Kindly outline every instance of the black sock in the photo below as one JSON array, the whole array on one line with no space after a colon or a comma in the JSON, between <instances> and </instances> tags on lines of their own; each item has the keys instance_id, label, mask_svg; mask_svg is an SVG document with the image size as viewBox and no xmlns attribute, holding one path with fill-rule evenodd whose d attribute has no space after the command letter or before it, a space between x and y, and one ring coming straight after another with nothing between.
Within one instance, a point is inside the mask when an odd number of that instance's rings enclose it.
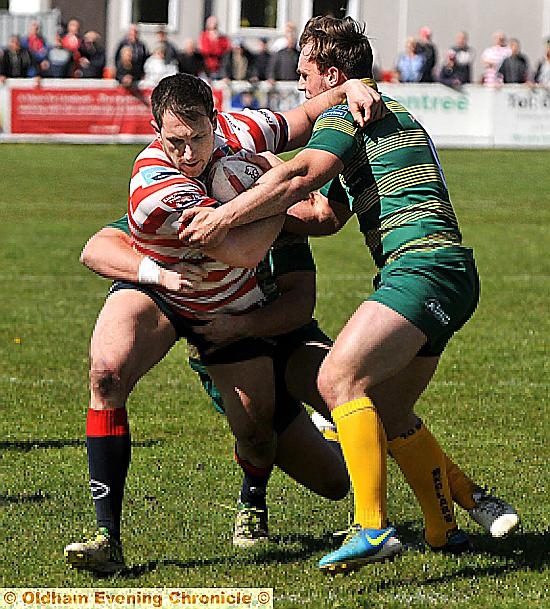
<instances>
[{"instance_id":1,"label":"black sock","mask_svg":"<svg viewBox=\"0 0 550 609\"><path fill-rule=\"evenodd\" d=\"M263 510L267 509L266 498L267 487L273 467L271 466L264 468L255 466L246 460L241 458L235 453L236 460L242 469L244 474L239 500L243 503Z\"/></svg>"},{"instance_id":2,"label":"black sock","mask_svg":"<svg viewBox=\"0 0 550 609\"><path fill-rule=\"evenodd\" d=\"M111 536L120 541L120 525L125 481L130 461L131 447L129 428L125 407L116 409L100 410L89 409L86 427L88 460L91 490L96 512L97 526L107 528Z\"/></svg>"}]
</instances>

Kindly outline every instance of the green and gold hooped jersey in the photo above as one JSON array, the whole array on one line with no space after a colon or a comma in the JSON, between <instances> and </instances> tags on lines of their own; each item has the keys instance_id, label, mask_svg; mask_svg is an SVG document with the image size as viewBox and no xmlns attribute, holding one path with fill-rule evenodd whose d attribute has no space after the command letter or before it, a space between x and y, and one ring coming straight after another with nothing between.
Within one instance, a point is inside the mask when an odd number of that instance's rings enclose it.
<instances>
[{"instance_id":1,"label":"green and gold hooped jersey","mask_svg":"<svg viewBox=\"0 0 550 609\"><path fill-rule=\"evenodd\" d=\"M344 171L321 189L328 198L347 205L358 217L360 228L378 268L391 263L410 252L421 253L447 248L461 249L461 236L452 206L441 166L434 145L425 130L403 106L393 99L383 95L388 112L384 118L361 129L356 127L347 105L333 106L322 114L315 123L312 136L306 147L330 152L340 158L344 165Z\"/></svg>"}]
</instances>

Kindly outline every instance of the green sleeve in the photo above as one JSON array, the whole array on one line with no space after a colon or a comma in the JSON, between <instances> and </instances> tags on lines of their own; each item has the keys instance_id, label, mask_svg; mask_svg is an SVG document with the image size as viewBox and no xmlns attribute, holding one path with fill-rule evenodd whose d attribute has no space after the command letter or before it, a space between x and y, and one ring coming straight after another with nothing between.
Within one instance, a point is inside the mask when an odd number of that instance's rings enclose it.
<instances>
[{"instance_id":1,"label":"green sleeve","mask_svg":"<svg viewBox=\"0 0 550 609\"><path fill-rule=\"evenodd\" d=\"M345 164L350 162L354 154L356 146L356 142L355 137L357 132L357 128L354 124L354 120L346 105L338 105L330 108L321 114L314 125L312 135L308 143L305 148L323 150L331 153L338 157Z\"/></svg>"},{"instance_id":2,"label":"green sleeve","mask_svg":"<svg viewBox=\"0 0 550 609\"><path fill-rule=\"evenodd\" d=\"M113 228L120 230L127 234L130 234L128 223L128 217L126 213L124 216L117 220L106 225L106 227Z\"/></svg>"}]
</instances>

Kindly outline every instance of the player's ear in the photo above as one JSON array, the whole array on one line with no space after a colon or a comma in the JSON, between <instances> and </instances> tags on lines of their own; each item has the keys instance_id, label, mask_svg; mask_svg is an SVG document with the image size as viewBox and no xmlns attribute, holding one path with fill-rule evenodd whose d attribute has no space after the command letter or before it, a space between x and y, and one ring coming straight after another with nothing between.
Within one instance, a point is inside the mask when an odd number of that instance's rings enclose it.
<instances>
[{"instance_id":1,"label":"player's ear","mask_svg":"<svg viewBox=\"0 0 550 609\"><path fill-rule=\"evenodd\" d=\"M340 83L340 79L341 73L339 69L333 66L332 66L327 69L326 76L327 83L331 88L335 87Z\"/></svg>"},{"instance_id":2,"label":"player's ear","mask_svg":"<svg viewBox=\"0 0 550 609\"><path fill-rule=\"evenodd\" d=\"M218 113L216 109L213 110L212 121L211 121L214 131L217 127L218 122L217 119L217 115Z\"/></svg>"}]
</instances>

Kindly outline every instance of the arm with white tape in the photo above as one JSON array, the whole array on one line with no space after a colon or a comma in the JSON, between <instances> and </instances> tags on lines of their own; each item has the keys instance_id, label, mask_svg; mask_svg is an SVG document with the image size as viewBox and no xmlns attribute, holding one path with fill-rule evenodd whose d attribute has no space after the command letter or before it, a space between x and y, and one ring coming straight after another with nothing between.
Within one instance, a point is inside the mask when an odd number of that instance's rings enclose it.
<instances>
[{"instance_id":1,"label":"arm with white tape","mask_svg":"<svg viewBox=\"0 0 550 609\"><path fill-rule=\"evenodd\" d=\"M184 291L192 289L203 277L204 271L195 265L184 263L180 263L169 268L164 268L152 259L134 250L131 237L123 231L112 227L105 227L93 235L88 241L82 251L80 258L81 263L91 270L108 279L134 282L154 286L159 286L172 291Z\"/></svg>"}]
</instances>

